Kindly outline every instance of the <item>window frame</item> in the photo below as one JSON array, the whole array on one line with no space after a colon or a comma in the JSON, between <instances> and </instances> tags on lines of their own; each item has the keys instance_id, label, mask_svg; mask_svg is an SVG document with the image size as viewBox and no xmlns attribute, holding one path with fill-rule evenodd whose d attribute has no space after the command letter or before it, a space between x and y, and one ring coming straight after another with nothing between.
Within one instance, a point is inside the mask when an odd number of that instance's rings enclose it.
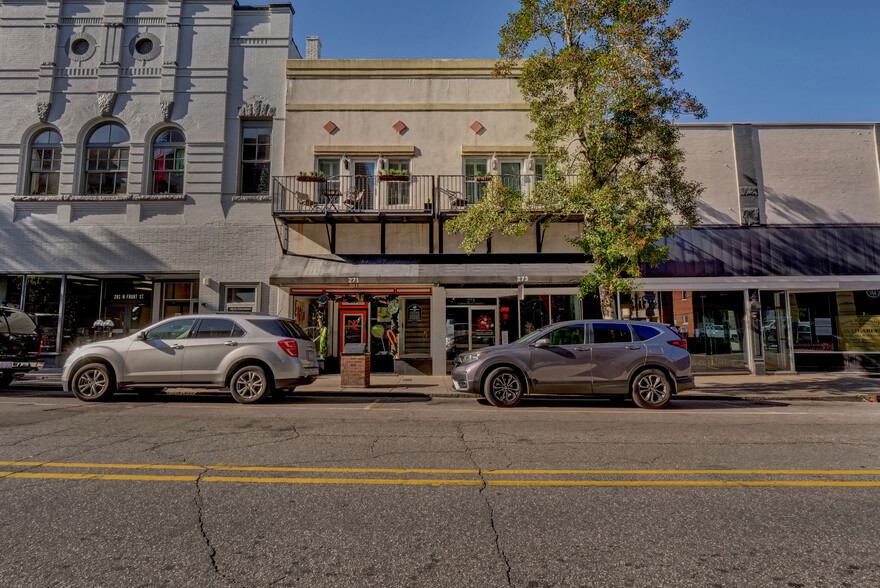
<instances>
[{"instance_id":1,"label":"window frame","mask_svg":"<svg viewBox=\"0 0 880 588\"><path fill-rule=\"evenodd\" d=\"M111 120L98 125L91 129L85 138L83 145L83 162L82 167L83 173L81 194L89 195L116 195L129 193L129 187L130 145L131 137L124 125L117 121ZM92 143L92 138L103 128L116 127L122 130L126 136L125 141L117 142L110 141L99 143ZM124 188L121 192L117 189L111 192L105 192L101 188L104 184L103 177L106 175L113 175L113 186L118 186L120 176L124 176ZM91 176L101 176L98 191L90 191L89 186ZM107 158L103 162L108 166L103 170L99 168L102 161L100 156L101 151L107 151ZM110 167L111 161L124 166L113 171ZM119 155L111 159L112 150L119 150ZM92 150L99 152L97 157L93 161ZM95 169L89 169L95 160ZM112 128L108 137L108 139L112 139Z\"/></svg>"},{"instance_id":2,"label":"window frame","mask_svg":"<svg viewBox=\"0 0 880 588\"><path fill-rule=\"evenodd\" d=\"M181 129L172 126L162 128L155 133L151 142L149 151L148 184L149 194L186 194L186 135ZM168 174L181 174L180 192L170 190L171 180L165 180L169 188L165 191L156 190L156 176L157 172ZM168 168L160 170L156 169L157 156L156 149L169 149L174 150L173 164L182 163L180 168ZM172 133L178 133L183 140L164 143L156 143L165 132ZM179 159L177 149L181 150Z\"/></svg>"},{"instance_id":3,"label":"window frame","mask_svg":"<svg viewBox=\"0 0 880 588\"><path fill-rule=\"evenodd\" d=\"M261 289L259 283L224 283L222 286L222 306L225 312L260 312L261 304ZM228 301L230 292L235 289L253 289L254 293L254 303L243 302L237 303ZM229 304L236 305L243 305L252 304L252 310L229 310Z\"/></svg>"},{"instance_id":4,"label":"window frame","mask_svg":"<svg viewBox=\"0 0 880 588\"><path fill-rule=\"evenodd\" d=\"M274 125L271 119L264 120L242 120L240 124L239 143L238 172L238 193L250 195L268 195L271 191L272 150ZM245 133L250 129L267 130L269 139L268 146L268 153L266 158L245 159L246 141ZM267 165L267 183L265 191L245 191L245 175L244 171L246 165ZM254 146L256 156L259 154L259 149L260 145L259 140L260 135L258 132ZM259 181L256 187L259 188Z\"/></svg>"},{"instance_id":5,"label":"window frame","mask_svg":"<svg viewBox=\"0 0 880 588\"><path fill-rule=\"evenodd\" d=\"M35 131L32 135L25 156L25 167L23 193L31 195L58 195L60 191L60 179L62 147L63 138L58 130L53 127L44 127ZM34 179L35 175L55 176L55 193L48 189L50 183L47 176L47 191L34 191ZM35 160L34 155L37 150L53 152L50 158L50 169L34 170L34 164ZM58 141L48 141L44 143L38 143L39 139L45 135L56 134ZM42 163L46 160L42 157L38 160Z\"/></svg>"}]
</instances>

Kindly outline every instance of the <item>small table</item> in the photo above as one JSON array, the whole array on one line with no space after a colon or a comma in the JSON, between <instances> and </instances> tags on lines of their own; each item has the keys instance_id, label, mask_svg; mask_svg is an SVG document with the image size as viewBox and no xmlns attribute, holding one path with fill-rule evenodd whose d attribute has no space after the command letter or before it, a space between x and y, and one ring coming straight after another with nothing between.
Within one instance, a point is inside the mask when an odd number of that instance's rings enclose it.
<instances>
[{"instance_id":1,"label":"small table","mask_svg":"<svg viewBox=\"0 0 880 588\"><path fill-rule=\"evenodd\" d=\"M331 211L339 212L338 206L337 206L341 197L340 189L330 188L320 190L323 201L321 205L326 213Z\"/></svg>"}]
</instances>

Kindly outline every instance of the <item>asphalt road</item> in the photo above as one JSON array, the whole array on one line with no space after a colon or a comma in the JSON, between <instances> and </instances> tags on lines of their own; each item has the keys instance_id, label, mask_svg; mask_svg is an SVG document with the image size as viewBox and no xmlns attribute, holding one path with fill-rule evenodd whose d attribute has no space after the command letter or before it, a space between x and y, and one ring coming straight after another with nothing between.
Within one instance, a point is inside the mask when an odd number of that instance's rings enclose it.
<instances>
[{"instance_id":1,"label":"asphalt road","mask_svg":"<svg viewBox=\"0 0 880 588\"><path fill-rule=\"evenodd\" d=\"M712 401L674 401L669 410L651 411L590 400L532 400L515 409L499 410L472 399L409 396L378 398L335 396L290 398L258 406L239 406L223 394L161 395L150 401L124 394L105 404L85 404L56 391L16 387L0 396L0 586L720 586L875 586L879 584L880 406L872 403L832 402L760 403Z\"/></svg>"}]
</instances>

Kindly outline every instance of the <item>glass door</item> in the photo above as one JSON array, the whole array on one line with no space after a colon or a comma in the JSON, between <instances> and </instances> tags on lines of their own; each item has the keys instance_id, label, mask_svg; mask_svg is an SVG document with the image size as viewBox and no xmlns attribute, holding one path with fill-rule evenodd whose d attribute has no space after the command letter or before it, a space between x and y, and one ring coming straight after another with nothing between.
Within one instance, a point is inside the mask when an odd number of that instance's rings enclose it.
<instances>
[{"instance_id":1,"label":"glass door","mask_svg":"<svg viewBox=\"0 0 880 588\"><path fill-rule=\"evenodd\" d=\"M496 345L498 332L497 323L497 307L470 307L470 320L469 324L470 338L470 349L473 350Z\"/></svg>"},{"instance_id":2,"label":"glass door","mask_svg":"<svg viewBox=\"0 0 880 588\"><path fill-rule=\"evenodd\" d=\"M761 305L762 333L765 355L765 363L767 371L792 371L792 350L789 337L789 313L786 308L787 302L786 293L781 291L761 291L760 295Z\"/></svg>"},{"instance_id":3,"label":"glass door","mask_svg":"<svg viewBox=\"0 0 880 588\"><path fill-rule=\"evenodd\" d=\"M375 161L354 161L354 188L355 198L361 197L354 208L357 210L374 210L375 175ZM363 192L363 196L359 197L361 192Z\"/></svg>"}]
</instances>

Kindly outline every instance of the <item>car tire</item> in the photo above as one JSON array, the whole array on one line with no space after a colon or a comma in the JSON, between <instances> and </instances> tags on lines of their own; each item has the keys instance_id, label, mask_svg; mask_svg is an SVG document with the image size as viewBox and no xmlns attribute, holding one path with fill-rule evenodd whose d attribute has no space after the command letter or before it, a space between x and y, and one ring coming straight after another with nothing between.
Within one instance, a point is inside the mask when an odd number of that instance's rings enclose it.
<instances>
[{"instance_id":1,"label":"car tire","mask_svg":"<svg viewBox=\"0 0 880 588\"><path fill-rule=\"evenodd\" d=\"M76 397L83 401L89 402L94 401L103 401L109 399L117 389L112 372L106 365L99 363L90 363L79 368L71 379L70 388Z\"/></svg>"},{"instance_id":2,"label":"car tire","mask_svg":"<svg viewBox=\"0 0 880 588\"><path fill-rule=\"evenodd\" d=\"M523 396L525 389L525 384L523 378L515 370L505 367L500 367L491 371L484 381L483 393L486 399L494 406L502 408L508 408L513 407L519 404Z\"/></svg>"},{"instance_id":3,"label":"car tire","mask_svg":"<svg viewBox=\"0 0 880 588\"><path fill-rule=\"evenodd\" d=\"M633 400L639 407L649 409L661 409L667 406L671 400L672 396L672 386L668 377L664 372L658 369L652 368L638 373L632 382L631 389L631 395Z\"/></svg>"},{"instance_id":4,"label":"car tire","mask_svg":"<svg viewBox=\"0 0 880 588\"><path fill-rule=\"evenodd\" d=\"M248 365L237 370L230 380L230 390L233 397L237 402L247 404L260 402L266 399L274 393L274 383L271 378L262 367L255 365Z\"/></svg>"},{"instance_id":5,"label":"car tire","mask_svg":"<svg viewBox=\"0 0 880 588\"><path fill-rule=\"evenodd\" d=\"M7 374L8 373L0 373L0 390L5 390L12 382L15 376L11 373Z\"/></svg>"}]
</instances>

